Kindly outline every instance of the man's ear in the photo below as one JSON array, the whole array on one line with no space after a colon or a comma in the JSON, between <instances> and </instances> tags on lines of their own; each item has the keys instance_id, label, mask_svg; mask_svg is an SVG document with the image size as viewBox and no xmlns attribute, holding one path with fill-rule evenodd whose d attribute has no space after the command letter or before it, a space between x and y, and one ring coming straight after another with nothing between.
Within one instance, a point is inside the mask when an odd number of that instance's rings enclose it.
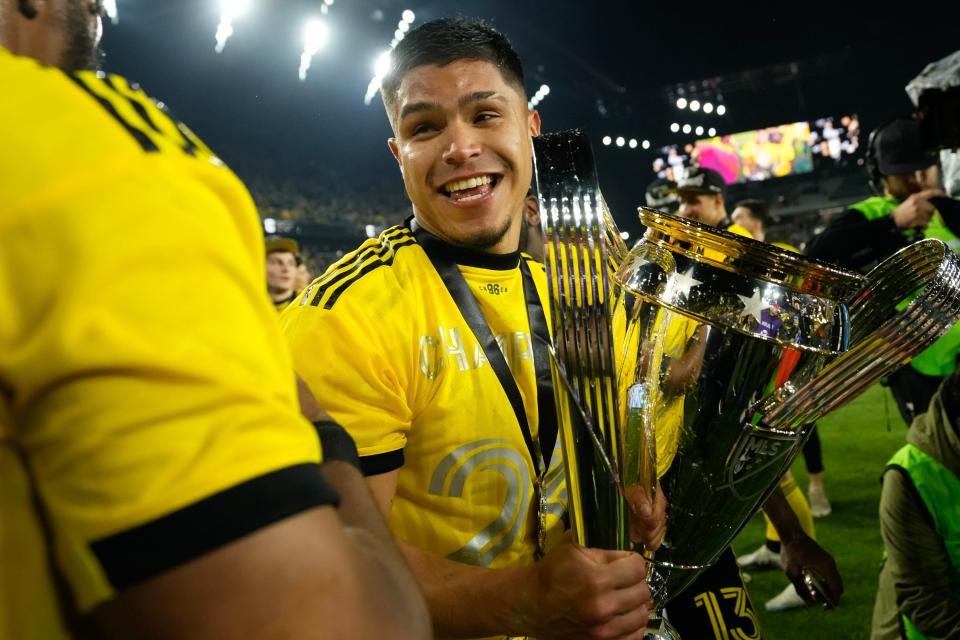
<instances>
[{"instance_id":1,"label":"man's ear","mask_svg":"<svg viewBox=\"0 0 960 640\"><path fill-rule=\"evenodd\" d=\"M399 165L402 172L402 162L400 157L398 144L396 138L392 137L388 139L388 146Z\"/></svg>"},{"instance_id":2,"label":"man's ear","mask_svg":"<svg viewBox=\"0 0 960 640\"><path fill-rule=\"evenodd\" d=\"M535 137L540 135L541 127L541 119L538 110L532 110L528 112L528 126L531 135Z\"/></svg>"},{"instance_id":3,"label":"man's ear","mask_svg":"<svg viewBox=\"0 0 960 640\"><path fill-rule=\"evenodd\" d=\"M539 201L537 195L527 195L525 201L524 213L527 223L539 227L540 221Z\"/></svg>"}]
</instances>

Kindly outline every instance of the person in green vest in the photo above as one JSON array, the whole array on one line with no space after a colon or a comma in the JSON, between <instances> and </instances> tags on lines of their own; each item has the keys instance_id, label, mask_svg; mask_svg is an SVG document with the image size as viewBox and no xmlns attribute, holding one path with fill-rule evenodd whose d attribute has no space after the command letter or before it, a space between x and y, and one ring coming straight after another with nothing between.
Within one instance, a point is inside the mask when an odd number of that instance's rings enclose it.
<instances>
[{"instance_id":1,"label":"person in green vest","mask_svg":"<svg viewBox=\"0 0 960 640\"><path fill-rule=\"evenodd\" d=\"M907 434L907 444L893 455L883 475L880 508L880 525L885 548L885 559L880 575L873 617L871 640L941 638L960 638L960 372L955 372L947 378L933 398L928 411L916 419Z\"/></svg>"},{"instance_id":2,"label":"person in green vest","mask_svg":"<svg viewBox=\"0 0 960 640\"><path fill-rule=\"evenodd\" d=\"M918 121L910 117L900 117L872 132L868 144L866 162L873 186L881 194L852 204L820 234L812 238L805 253L812 257L864 272L898 250L923 238L942 239L954 252L960 252L960 201L952 199L942 190L940 166L936 153L925 148ZM889 384L901 414L908 425L927 408L930 400L943 378L957 369L957 356L960 351L960 325L889 377Z\"/></svg>"}]
</instances>

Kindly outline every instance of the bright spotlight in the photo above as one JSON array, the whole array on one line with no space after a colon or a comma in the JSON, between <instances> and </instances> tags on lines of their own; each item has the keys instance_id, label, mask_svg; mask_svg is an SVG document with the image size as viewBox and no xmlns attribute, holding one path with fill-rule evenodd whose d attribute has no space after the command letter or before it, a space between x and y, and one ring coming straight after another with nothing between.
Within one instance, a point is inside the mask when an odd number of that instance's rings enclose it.
<instances>
[{"instance_id":1,"label":"bright spotlight","mask_svg":"<svg viewBox=\"0 0 960 640\"><path fill-rule=\"evenodd\" d=\"M331 6L334 4L334 0L323 0L324 4L328 5L326 6Z\"/></svg>"},{"instance_id":2,"label":"bright spotlight","mask_svg":"<svg viewBox=\"0 0 960 640\"><path fill-rule=\"evenodd\" d=\"M677 123L672 123L670 126L670 130L675 133L679 131L681 126Z\"/></svg>"},{"instance_id":3,"label":"bright spotlight","mask_svg":"<svg viewBox=\"0 0 960 640\"><path fill-rule=\"evenodd\" d=\"M608 146L612 143L612 139L611 136L607 135L602 138L602 141L603 145Z\"/></svg>"},{"instance_id":4,"label":"bright spotlight","mask_svg":"<svg viewBox=\"0 0 960 640\"><path fill-rule=\"evenodd\" d=\"M277 227L275 218L265 218L263 221L264 232L268 234L272 234L276 233Z\"/></svg>"},{"instance_id":5,"label":"bright spotlight","mask_svg":"<svg viewBox=\"0 0 960 640\"><path fill-rule=\"evenodd\" d=\"M374 73L378 80L383 78L389 70L391 62L391 52L388 50L381 53L376 60L373 67Z\"/></svg>"},{"instance_id":6,"label":"bright spotlight","mask_svg":"<svg viewBox=\"0 0 960 640\"><path fill-rule=\"evenodd\" d=\"M624 137L620 136L618 136L615 142L617 147L622 147L624 146L626 142Z\"/></svg>"},{"instance_id":7,"label":"bright spotlight","mask_svg":"<svg viewBox=\"0 0 960 640\"><path fill-rule=\"evenodd\" d=\"M249 0L221 0L221 16L215 37L217 42L215 50L218 53L222 53L227 41L234 32L233 25L234 19L246 12L250 4Z\"/></svg>"},{"instance_id":8,"label":"bright spotlight","mask_svg":"<svg viewBox=\"0 0 960 640\"><path fill-rule=\"evenodd\" d=\"M711 102L707 102L703 104L703 112L709 114L713 112L714 106Z\"/></svg>"},{"instance_id":9,"label":"bright spotlight","mask_svg":"<svg viewBox=\"0 0 960 640\"><path fill-rule=\"evenodd\" d=\"M692 100L689 104L689 106L690 110L695 112L699 110L700 106L700 102L696 100Z\"/></svg>"},{"instance_id":10,"label":"bright spotlight","mask_svg":"<svg viewBox=\"0 0 960 640\"><path fill-rule=\"evenodd\" d=\"M716 135L716 129L712 127L708 129L708 135L712 137Z\"/></svg>"},{"instance_id":11,"label":"bright spotlight","mask_svg":"<svg viewBox=\"0 0 960 640\"><path fill-rule=\"evenodd\" d=\"M299 74L300 81L304 81L311 64L312 58L325 43L328 36L328 30L326 24L319 20L315 19L311 19L306 23L304 31L304 49L301 55Z\"/></svg>"},{"instance_id":12,"label":"bright spotlight","mask_svg":"<svg viewBox=\"0 0 960 640\"><path fill-rule=\"evenodd\" d=\"M542 84L539 89L538 92L542 93L544 96L549 95L550 91L550 87L546 84Z\"/></svg>"},{"instance_id":13,"label":"bright spotlight","mask_svg":"<svg viewBox=\"0 0 960 640\"><path fill-rule=\"evenodd\" d=\"M720 116L724 115L726 111L726 107L722 104L717 106L716 111L717 115L721 115Z\"/></svg>"},{"instance_id":14,"label":"bright spotlight","mask_svg":"<svg viewBox=\"0 0 960 640\"><path fill-rule=\"evenodd\" d=\"M645 140L642 141L641 145L643 149L649 149L650 147L650 141L645 139Z\"/></svg>"},{"instance_id":15,"label":"bright spotlight","mask_svg":"<svg viewBox=\"0 0 960 640\"><path fill-rule=\"evenodd\" d=\"M402 20L408 23L413 23L415 19L415 15L413 11L407 9L402 12Z\"/></svg>"},{"instance_id":16,"label":"bright spotlight","mask_svg":"<svg viewBox=\"0 0 960 640\"><path fill-rule=\"evenodd\" d=\"M696 135L702 135L704 132L704 128L701 126L697 126L695 130Z\"/></svg>"},{"instance_id":17,"label":"bright spotlight","mask_svg":"<svg viewBox=\"0 0 960 640\"><path fill-rule=\"evenodd\" d=\"M677 99L676 104L677 108L680 109L685 109L687 105L688 104L686 99L681 97Z\"/></svg>"},{"instance_id":18,"label":"bright spotlight","mask_svg":"<svg viewBox=\"0 0 960 640\"><path fill-rule=\"evenodd\" d=\"M620 237L624 240L629 240L630 235L628 231L623 231L620 233Z\"/></svg>"},{"instance_id":19,"label":"bright spotlight","mask_svg":"<svg viewBox=\"0 0 960 640\"><path fill-rule=\"evenodd\" d=\"M398 22L398 30L405 33L409 30L410 26L408 22L403 21Z\"/></svg>"},{"instance_id":20,"label":"bright spotlight","mask_svg":"<svg viewBox=\"0 0 960 640\"><path fill-rule=\"evenodd\" d=\"M113 24L117 24L119 20L117 3L116 0L104 0L103 5L104 11L107 17L111 20Z\"/></svg>"},{"instance_id":21,"label":"bright spotlight","mask_svg":"<svg viewBox=\"0 0 960 640\"><path fill-rule=\"evenodd\" d=\"M628 143L628 145L631 149L635 149L638 145L638 140L634 139L631 138Z\"/></svg>"},{"instance_id":22,"label":"bright spotlight","mask_svg":"<svg viewBox=\"0 0 960 640\"><path fill-rule=\"evenodd\" d=\"M690 133L692 129L691 125L687 124L683 124L682 130L684 134L688 134Z\"/></svg>"},{"instance_id":23,"label":"bright spotlight","mask_svg":"<svg viewBox=\"0 0 960 640\"><path fill-rule=\"evenodd\" d=\"M405 35L405 33L399 29L397 29L394 33L394 40L395 38L398 42L399 41L403 39Z\"/></svg>"}]
</instances>

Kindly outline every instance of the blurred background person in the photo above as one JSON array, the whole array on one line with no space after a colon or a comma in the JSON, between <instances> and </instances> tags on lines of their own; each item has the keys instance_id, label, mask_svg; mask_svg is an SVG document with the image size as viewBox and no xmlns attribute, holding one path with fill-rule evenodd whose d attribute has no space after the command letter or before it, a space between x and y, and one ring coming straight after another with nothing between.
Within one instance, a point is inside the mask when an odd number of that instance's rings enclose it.
<instances>
[{"instance_id":1,"label":"blurred background person","mask_svg":"<svg viewBox=\"0 0 960 640\"><path fill-rule=\"evenodd\" d=\"M296 240L289 238L277 236L272 236L267 238L265 242L266 256L266 276L268 293L276 309L280 311L284 308L295 298L298 291L297 284L299 253L299 246Z\"/></svg>"}]
</instances>

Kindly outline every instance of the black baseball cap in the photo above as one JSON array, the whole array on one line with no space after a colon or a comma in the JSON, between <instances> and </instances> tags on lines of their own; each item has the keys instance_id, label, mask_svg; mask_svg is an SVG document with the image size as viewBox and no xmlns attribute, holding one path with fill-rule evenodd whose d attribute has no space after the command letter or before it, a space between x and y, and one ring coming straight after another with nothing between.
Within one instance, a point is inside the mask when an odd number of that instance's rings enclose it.
<instances>
[{"instance_id":1,"label":"black baseball cap","mask_svg":"<svg viewBox=\"0 0 960 640\"><path fill-rule=\"evenodd\" d=\"M648 185L645 191L645 200L648 207L669 212L676 211L679 205L679 199L677 195L676 183L665 178L658 178Z\"/></svg>"},{"instance_id":2,"label":"black baseball cap","mask_svg":"<svg viewBox=\"0 0 960 640\"><path fill-rule=\"evenodd\" d=\"M724 194L726 190L726 183L720 173L712 169L701 167L687 169L687 175L678 181L677 193L687 193L699 195L709 195Z\"/></svg>"},{"instance_id":3,"label":"black baseball cap","mask_svg":"<svg viewBox=\"0 0 960 640\"><path fill-rule=\"evenodd\" d=\"M925 149L919 122L912 118L897 118L876 132L872 147L878 171L884 176L908 174L928 167L938 162L938 156L933 152Z\"/></svg>"}]
</instances>

